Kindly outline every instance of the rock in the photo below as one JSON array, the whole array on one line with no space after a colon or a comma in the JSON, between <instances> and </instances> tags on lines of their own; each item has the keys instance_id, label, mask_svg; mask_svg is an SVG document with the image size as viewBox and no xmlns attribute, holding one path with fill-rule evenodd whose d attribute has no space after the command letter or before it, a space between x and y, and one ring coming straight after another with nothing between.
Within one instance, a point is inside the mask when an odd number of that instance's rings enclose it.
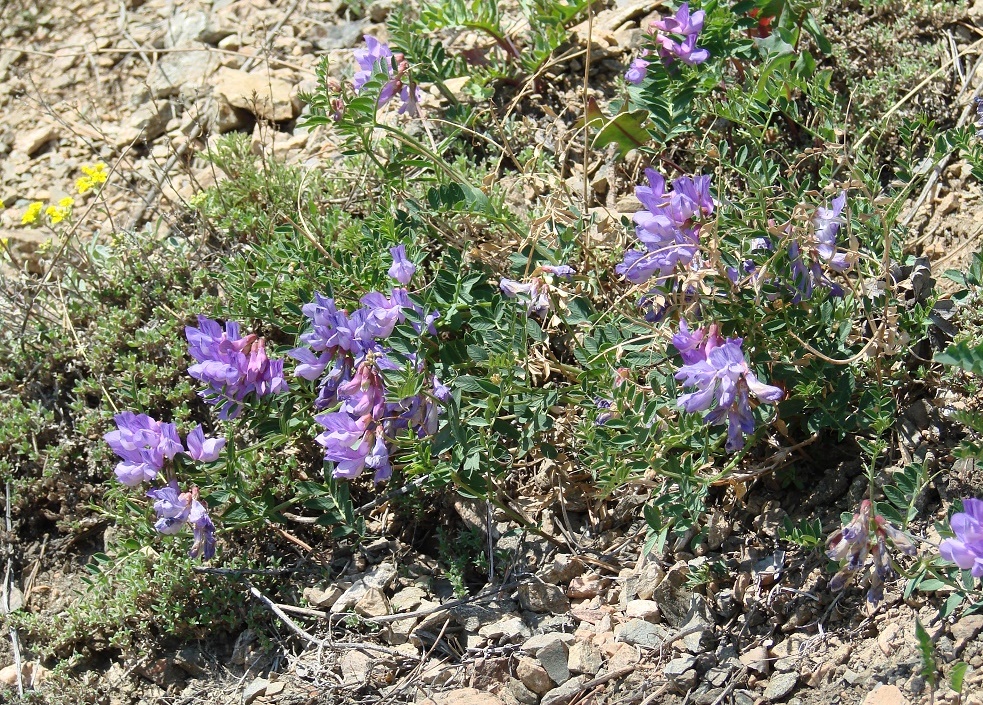
<instances>
[{"instance_id":1,"label":"rock","mask_svg":"<svg viewBox=\"0 0 983 705\"><path fill-rule=\"evenodd\" d=\"M366 592L355 604L354 609L356 613L366 617L375 617L384 616L390 614L390 606L389 601L384 592L377 588L369 588Z\"/></svg>"},{"instance_id":2,"label":"rock","mask_svg":"<svg viewBox=\"0 0 983 705\"><path fill-rule=\"evenodd\" d=\"M17 137L14 143L14 149L27 155L32 156L42 149L45 145L58 137L60 131L58 126L53 124L46 124Z\"/></svg>"},{"instance_id":3,"label":"rock","mask_svg":"<svg viewBox=\"0 0 983 705\"><path fill-rule=\"evenodd\" d=\"M576 641L569 648L568 667L571 672L593 676L598 673L603 663L602 655L599 648L591 641Z\"/></svg>"},{"instance_id":4,"label":"rock","mask_svg":"<svg viewBox=\"0 0 983 705\"><path fill-rule=\"evenodd\" d=\"M695 657L686 655L676 658L668 662L664 668L664 675L669 679L674 681L682 674L687 671L695 668L697 661Z\"/></svg>"},{"instance_id":5,"label":"rock","mask_svg":"<svg viewBox=\"0 0 983 705\"><path fill-rule=\"evenodd\" d=\"M327 25L323 24L316 25L307 36L315 47L323 51L351 48L360 42L368 23L364 20Z\"/></svg>"},{"instance_id":6,"label":"rock","mask_svg":"<svg viewBox=\"0 0 983 705\"><path fill-rule=\"evenodd\" d=\"M525 687L538 695L542 695L552 689L553 685L545 668L534 659L529 657L520 657L516 667L516 675Z\"/></svg>"},{"instance_id":7,"label":"rock","mask_svg":"<svg viewBox=\"0 0 983 705\"><path fill-rule=\"evenodd\" d=\"M186 46L198 42L216 46L223 39L235 33L235 28L223 21L223 17L200 11L190 12L182 12L178 11L170 18L165 37L165 47L170 48Z\"/></svg>"},{"instance_id":8,"label":"rock","mask_svg":"<svg viewBox=\"0 0 983 705\"><path fill-rule=\"evenodd\" d=\"M878 646L885 656L889 656L894 652L895 648L894 642L901 628L897 622L889 622L884 627L877 635L877 642Z\"/></svg>"},{"instance_id":9,"label":"rock","mask_svg":"<svg viewBox=\"0 0 983 705\"><path fill-rule=\"evenodd\" d=\"M661 613L658 603L651 600L638 599L628 601L625 612L627 617L632 618L636 618L654 622L658 621Z\"/></svg>"},{"instance_id":10,"label":"rock","mask_svg":"<svg viewBox=\"0 0 983 705\"><path fill-rule=\"evenodd\" d=\"M538 574L544 582L553 584L568 583L573 579L583 574L585 569L583 563L576 557L570 554L557 554L554 558L552 564L542 569Z\"/></svg>"},{"instance_id":11,"label":"rock","mask_svg":"<svg viewBox=\"0 0 983 705\"><path fill-rule=\"evenodd\" d=\"M686 581L689 569L684 563L677 563L667 572L665 577L655 589L654 593L647 598L639 591L639 597L646 599L654 599L660 606L662 617L671 627L679 629L689 620L692 598L696 597L686 586Z\"/></svg>"},{"instance_id":12,"label":"rock","mask_svg":"<svg viewBox=\"0 0 983 705\"><path fill-rule=\"evenodd\" d=\"M730 521L727 518L725 513L718 511L714 511L709 520L709 525L707 541L707 546L711 551L715 551L719 550L723 542L730 536L732 529Z\"/></svg>"},{"instance_id":13,"label":"rock","mask_svg":"<svg viewBox=\"0 0 983 705\"><path fill-rule=\"evenodd\" d=\"M569 583L566 593L569 598L574 599L589 599L597 596L605 586L605 582L599 575L593 574L589 574L573 578Z\"/></svg>"},{"instance_id":14,"label":"rock","mask_svg":"<svg viewBox=\"0 0 983 705\"><path fill-rule=\"evenodd\" d=\"M491 624L485 625L478 629L478 634L483 637L490 640L501 640L509 642L515 641L519 638L528 638L531 632L524 622L519 616L514 617L507 617Z\"/></svg>"},{"instance_id":15,"label":"rock","mask_svg":"<svg viewBox=\"0 0 983 705\"><path fill-rule=\"evenodd\" d=\"M217 99L223 100L232 107L247 110L258 118L279 122L291 120L299 114L300 108L299 102L292 94L292 86L284 80L260 74L252 74L237 70L223 67L216 72L213 81L213 92Z\"/></svg>"},{"instance_id":16,"label":"rock","mask_svg":"<svg viewBox=\"0 0 983 705\"><path fill-rule=\"evenodd\" d=\"M539 701L539 696L527 687L519 680L515 678L510 678L508 682L508 689L512 696L522 705L537 705Z\"/></svg>"},{"instance_id":17,"label":"rock","mask_svg":"<svg viewBox=\"0 0 983 705\"><path fill-rule=\"evenodd\" d=\"M775 702L783 699L793 692L798 684L798 677L797 673L776 673L769 681L763 695L764 699L769 702Z\"/></svg>"},{"instance_id":18,"label":"rock","mask_svg":"<svg viewBox=\"0 0 983 705\"><path fill-rule=\"evenodd\" d=\"M474 688L462 688L457 690L447 692L434 695L432 699L428 699L420 701L419 705L504 705L503 701L496 696L490 693L480 691Z\"/></svg>"},{"instance_id":19,"label":"rock","mask_svg":"<svg viewBox=\"0 0 983 705\"><path fill-rule=\"evenodd\" d=\"M573 643L576 639L575 635L561 632L547 632L549 633L540 634L533 636L525 641L522 645L522 650L527 653L533 656L537 656L542 649L558 641L566 645Z\"/></svg>"},{"instance_id":20,"label":"rock","mask_svg":"<svg viewBox=\"0 0 983 705\"><path fill-rule=\"evenodd\" d=\"M616 644L617 648L612 651L608 661L607 667L611 671L616 671L631 665L636 664L642 659L638 647L625 643Z\"/></svg>"},{"instance_id":21,"label":"rock","mask_svg":"<svg viewBox=\"0 0 983 705\"><path fill-rule=\"evenodd\" d=\"M401 590L394 595L390 601L391 608L395 614L417 610L422 602L427 597L427 593L421 588L415 586L411 586Z\"/></svg>"},{"instance_id":22,"label":"rock","mask_svg":"<svg viewBox=\"0 0 983 705\"><path fill-rule=\"evenodd\" d=\"M437 662L439 663L433 663L424 668L419 677L422 682L429 685L442 685L450 681L458 670L458 667L451 665Z\"/></svg>"},{"instance_id":23,"label":"rock","mask_svg":"<svg viewBox=\"0 0 983 705\"><path fill-rule=\"evenodd\" d=\"M147 82L152 97L160 99L172 97L181 93L183 88L187 88L189 94L193 94L203 87L206 78L212 74L218 66L218 57L207 49L164 54L148 75Z\"/></svg>"},{"instance_id":24,"label":"rock","mask_svg":"<svg viewBox=\"0 0 983 705\"><path fill-rule=\"evenodd\" d=\"M960 651L967 642L977 637L983 629L983 614L973 614L971 615L966 615L950 626L949 631L955 643L955 648Z\"/></svg>"},{"instance_id":25,"label":"rock","mask_svg":"<svg viewBox=\"0 0 983 705\"><path fill-rule=\"evenodd\" d=\"M192 647L187 647L177 652L173 659L174 665L182 670L193 678L201 678L208 674L205 666L205 662L200 651L196 648Z\"/></svg>"},{"instance_id":26,"label":"rock","mask_svg":"<svg viewBox=\"0 0 983 705\"><path fill-rule=\"evenodd\" d=\"M395 0L374 0L368 7L368 15L372 22L377 23L383 23L389 15L391 11L396 4Z\"/></svg>"},{"instance_id":27,"label":"rock","mask_svg":"<svg viewBox=\"0 0 983 705\"><path fill-rule=\"evenodd\" d=\"M260 696L265 694L270 681L263 678L256 678L243 689L242 696L243 705L249 705Z\"/></svg>"},{"instance_id":28,"label":"rock","mask_svg":"<svg viewBox=\"0 0 983 705\"><path fill-rule=\"evenodd\" d=\"M117 147L125 146L137 141L151 142L164 133L168 122L177 116L177 109L174 103L168 100L162 100L147 103L136 110L129 118L126 123L119 131L116 136L115 143Z\"/></svg>"},{"instance_id":29,"label":"rock","mask_svg":"<svg viewBox=\"0 0 983 705\"><path fill-rule=\"evenodd\" d=\"M273 681L268 684L265 691L264 695L268 697L275 696L281 694L285 689L286 683L279 681Z\"/></svg>"},{"instance_id":30,"label":"rock","mask_svg":"<svg viewBox=\"0 0 983 705\"><path fill-rule=\"evenodd\" d=\"M237 638L233 647L233 652L230 660L233 665L244 665L251 660L253 645L257 638L257 634L252 629L245 629Z\"/></svg>"},{"instance_id":31,"label":"rock","mask_svg":"<svg viewBox=\"0 0 983 705\"><path fill-rule=\"evenodd\" d=\"M348 611L368 592L369 588L366 584L363 579L357 580L342 593L330 608L331 613L336 614Z\"/></svg>"},{"instance_id":32,"label":"rock","mask_svg":"<svg viewBox=\"0 0 983 705\"><path fill-rule=\"evenodd\" d=\"M669 632L664 627L639 619L630 619L629 621L618 626L615 630L615 640L629 644L651 648L657 648L663 645L669 636Z\"/></svg>"},{"instance_id":33,"label":"rock","mask_svg":"<svg viewBox=\"0 0 983 705\"><path fill-rule=\"evenodd\" d=\"M345 591L341 586L335 585L331 585L323 589L316 587L311 587L303 589L303 597L310 606L317 608L327 609L335 604Z\"/></svg>"},{"instance_id":34,"label":"rock","mask_svg":"<svg viewBox=\"0 0 983 705\"><path fill-rule=\"evenodd\" d=\"M561 705L580 692L580 688L586 681L586 676L581 675L567 681L563 684L545 694L541 701L541 705Z\"/></svg>"},{"instance_id":35,"label":"rock","mask_svg":"<svg viewBox=\"0 0 983 705\"><path fill-rule=\"evenodd\" d=\"M42 683L45 679L47 675L47 669L39 664L31 661L21 662L21 680L26 688L32 688ZM12 664L0 669L0 683L10 686L16 686L18 681L17 676L17 666Z\"/></svg>"},{"instance_id":36,"label":"rock","mask_svg":"<svg viewBox=\"0 0 983 705\"><path fill-rule=\"evenodd\" d=\"M536 655L536 657L542 665L553 682L559 685L570 679L570 672L568 666L568 646L562 641L558 639L540 649Z\"/></svg>"},{"instance_id":37,"label":"rock","mask_svg":"<svg viewBox=\"0 0 983 705\"><path fill-rule=\"evenodd\" d=\"M361 685L365 683L372 668L374 659L361 651L353 650L348 650L342 657L340 665L343 681L345 685Z\"/></svg>"},{"instance_id":38,"label":"rock","mask_svg":"<svg viewBox=\"0 0 983 705\"><path fill-rule=\"evenodd\" d=\"M626 600L636 596L640 599L648 600L652 598L658 587L666 578L666 573L657 562L648 562L636 575L629 577L626 583Z\"/></svg>"},{"instance_id":39,"label":"rock","mask_svg":"<svg viewBox=\"0 0 983 705\"><path fill-rule=\"evenodd\" d=\"M908 701L898 687L894 685L880 685L866 695L862 705L908 705Z\"/></svg>"},{"instance_id":40,"label":"rock","mask_svg":"<svg viewBox=\"0 0 983 705\"><path fill-rule=\"evenodd\" d=\"M555 585L537 583L520 584L518 592L520 604L524 610L539 613L565 614L570 608L569 600L560 588Z\"/></svg>"}]
</instances>

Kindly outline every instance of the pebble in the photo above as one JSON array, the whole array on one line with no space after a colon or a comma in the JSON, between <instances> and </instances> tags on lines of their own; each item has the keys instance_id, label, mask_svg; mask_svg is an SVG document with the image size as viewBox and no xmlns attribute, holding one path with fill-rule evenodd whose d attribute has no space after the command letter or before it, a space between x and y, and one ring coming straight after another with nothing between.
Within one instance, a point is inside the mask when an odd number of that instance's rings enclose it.
<instances>
[{"instance_id":1,"label":"pebble","mask_svg":"<svg viewBox=\"0 0 983 705\"><path fill-rule=\"evenodd\" d=\"M593 676L597 674L603 664L603 659L599 648L591 641L576 641L570 646L569 651L568 666L569 670L575 673L587 674Z\"/></svg>"},{"instance_id":2,"label":"pebble","mask_svg":"<svg viewBox=\"0 0 983 705\"><path fill-rule=\"evenodd\" d=\"M637 599L628 601L625 612L626 616L630 618L637 618L654 622L658 621L661 613L658 603L652 600Z\"/></svg>"},{"instance_id":3,"label":"pebble","mask_svg":"<svg viewBox=\"0 0 983 705\"><path fill-rule=\"evenodd\" d=\"M600 593L604 586L604 582L602 578L595 574L589 574L576 577L571 580L566 591L567 596L572 599L589 599L595 597Z\"/></svg>"},{"instance_id":4,"label":"pebble","mask_svg":"<svg viewBox=\"0 0 983 705\"><path fill-rule=\"evenodd\" d=\"M586 676L580 675L567 681L556 688L551 690L544 695L541 701L541 705L552 705L555 703L563 703L580 691L580 687L586 682Z\"/></svg>"},{"instance_id":5,"label":"pebble","mask_svg":"<svg viewBox=\"0 0 983 705\"><path fill-rule=\"evenodd\" d=\"M245 687L242 693L242 697L243 705L250 705L260 696L265 694L269 683L265 678L255 678L250 684Z\"/></svg>"},{"instance_id":6,"label":"pebble","mask_svg":"<svg viewBox=\"0 0 983 705\"><path fill-rule=\"evenodd\" d=\"M629 644L651 648L661 647L669 636L669 632L665 627L640 619L631 619L625 623L618 626L615 630L615 640Z\"/></svg>"},{"instance_id":7,"label":"pebble","mask_svg":"<svg viewBox=\"0 0 983 705\"><path fill-rule=\"evenodd\" d=\"M373 663L373 658L360 651L354 650L350 650L345 652L341 660L340 667L344 684L349 685L363 684L367 681L368 675L371 670Z\"/></svg>"},{"instance_id":8,"label":"pebble","mask_svg":"<svg viewBox=\"0 0 983 705\"><path fill-rule=\"evenodd\" d=\"M552 681L559 685L570 679L570 672L568 666L568 655L569 653L567 645L561 640L555 640L550 643L539 650L536 657L546 671Z\"/></svg>"},{"instance_id":9,"label":"pebble","mask_svg":"<svg viewBox=\"0 0 983 705\"><path fill-rule=\"evenodd\" d=\"M863 701L863 705L908 705L908 701L898 687L893 685L880 685L870 692Z\"/></svg>"},{"instance_id":10,"label":"pebble","mask_svg":"<svg viewBox=\"0 0 983 705\"><path fill-rule=\"evenodd\" d=\"M496 696L490 693L480 691L474 688L463 688L446 692L435 695L430 699L420 701L419 705L504 705L503 701Z\"/></svg>"},{"instance_id":11,"label":"pebble","mask_svg":"<svg viewBox=\"0 0 983 705\"><path fill-rule=\"evenodd\" d=\"M516 667L516 675L525 687L539 695L543 695L554 687L549 676L544 667L531 657L520 657Z\"/></svg>"},{"instance_id":12,"label":"pebble","mask_svg":"<svg viewBox=\"0 0 983 705\"><path fill-rule=\"evenodd\" d=\"M576 639L575 635L562 632L550 632L542 634L538 634L526 640L522 645L522 650L527 653L534 656L538 655L539 651L548 646L558 641L568 645L574 642Z\"/></svg>"},{"instance_id":13,"label":"pebble","mask_svg":"<svg viewBox=\"0 0 983 705\"><path fill-rule=\"evenodd\" d=\"M772 702L780 701L789 695L796 687L798 683L798 675L795 673L778 673L770 679L762 697L767 701Z\"/></svg>"},{"instance_id":14,"label":"pebble","mask_svg":"<svg viewBox=\"0 0 983 705\"><path fill-rule=\"evenodd\" d=\"M390 604L388 599L383 591L377 588L370 588L359 598L354 607L354 611L358 614L365 617L378 617L390 614Z\"/></svg>"},{"instance_id":15,"label":"pebble","mask_svg":"<svg viewBox=\"0 0 983 705\"><path fill-rule=\"evenodd\" d=\"M569 600L561 588L555 585L539 583L527 583L519 586L519 601L522 609L537 613L565 614L570 608Z\"/></svg>"}]
</instances>

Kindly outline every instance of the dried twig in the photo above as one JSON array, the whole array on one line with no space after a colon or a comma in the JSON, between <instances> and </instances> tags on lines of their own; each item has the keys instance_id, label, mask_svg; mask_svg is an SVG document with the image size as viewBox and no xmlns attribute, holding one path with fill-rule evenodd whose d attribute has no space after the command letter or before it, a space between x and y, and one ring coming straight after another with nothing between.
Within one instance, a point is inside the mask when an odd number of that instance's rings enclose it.
<instances>
[{"instance_id":1,"label":"dried twig","mask_svg":"<svg viewBox=\"0 0 983 705\"><path fill-rule=\"evenodd\" d=\"M310 643L320 648L336 650L354 649L366 652L375 652L384 653L395 658L400 658L406 660L412 660L406 654L394 649L366 642L337 642L320 639L309 633L293 620L274 602L246 580L243 580L250 593L268 608L285 624L295 633Z\"/></svg>"},{"instance_id":2,"label":"dried twig","mask_svg":"<svg viewBox=\"0 0 983 705\"><path fill-rule=\"evenodd\" d=\"M11 626L9 630L16 671L18 694L21 699L24 695L24 689L21 658L18 635L16 628ZM11 610L10 598L12 586L13 560L13 551L9 547L8 552L3 590L4 596L3 605L5 614L9 614ZM10 481L7 479L5 487L5 526L8 539L12 535L11 502Z\"/></svg>"}]
</instances>

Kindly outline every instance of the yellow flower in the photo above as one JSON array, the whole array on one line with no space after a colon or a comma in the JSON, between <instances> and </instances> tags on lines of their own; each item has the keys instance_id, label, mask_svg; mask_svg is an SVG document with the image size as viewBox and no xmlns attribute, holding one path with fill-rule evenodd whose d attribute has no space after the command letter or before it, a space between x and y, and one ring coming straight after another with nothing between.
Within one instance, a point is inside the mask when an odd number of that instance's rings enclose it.
<instances>
[{"instance_id":1,"label":"yellow flower","mask_svg":"<svg viewBox=\"0 0 983 705\"><path fill-rule=\"evenodd\" d=\"M58 202L58 206L64 209L71 208L74 204L74 198L66 196Z\"/></svg>"},{"instance_id":2,"label":"yellow flower","mask_svg":"<svg viewBox=\"0 0 983 705\"><path fill-rule=\"evenodd\" d=\"M4 251L7 247L9 242L9 239L5 237L1 238L0 239L0 252Z\"/></svg>"},{"instance_id":3,"label":"yellow flower","mask_svg":"<svg viewBox=\"0 0 983 705\"><path fill-rule=\"evenodd\" d=\"M86 165L81 165L81 171L86 175L76 180L76 187L79 194L83 194L95 187L106 182L108 176L105 163L100 162L92 166Z\"/></svg>"},{"instance_id":4,"label":"yellow flower","mask_svg":"<svg viewBox=\"0 0 983 705\"><path fill-rule=\"evenodd\" d=\"M30 224L35 222L42 211L43 203L39 201L30 204L24 213L21 220L21 224Z\"/></svg>"},{"instance_id":5,"label":"yellow flower","mask_svg":"<svg viewBox=\"0 0 983 705\"><path fill-rule=\"evenodd\" d=\"M3 202L1 198L0 201L0 209L4 209L5 207L4 203Z\"/></svg>"}]
</instances>

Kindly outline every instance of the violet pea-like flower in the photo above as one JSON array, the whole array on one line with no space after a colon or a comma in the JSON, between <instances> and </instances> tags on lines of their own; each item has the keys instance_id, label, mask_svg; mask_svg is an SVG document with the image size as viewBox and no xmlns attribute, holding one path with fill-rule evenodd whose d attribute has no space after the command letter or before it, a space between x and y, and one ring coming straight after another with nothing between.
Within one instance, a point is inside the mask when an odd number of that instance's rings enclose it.
<instances>
[{"instance_id":1,"label":"violet pea-like flower","mask_svg":"<svg viewBox=\"0 0 983 705\"><path fill-rule=\"evenodd\" d=\"M160 534L171 535L179 533L186 524L190 524L193 530L194 540L189 554L193 557L202 557L209 560L214 555L216 545L215 528L208 515L206 506L198 499L198 491L195 486L189 492L181 493L176 481L172 480L167 486L148 491L147 496L155 501L153 507L158 517L155 528Z\"/></svg>"},{"instance_id":2,"label":"violet pea-like flower","mask_svg":"<svg viewBox=\"0 0 983 705\"><path fill-rule=\"evenodd\" d=\"M836 252L836 238L842 221L842 213L846 204L847 194L844 190L832 202L832 208L818 207L814 220L817 255L832 269L838 272L843 272L850 268L850 262L846 253Z\"/></svg>"},{"instance_id":3,"label":"violet pea-like flower","mask_svg":"<svg viewBox=\"0 0 983 705\"><path fill-rule=\"evenodd\" d=\"M226 443L226 438L205 438L202 426L200 425L187 435L186 442L188 455L194 460L204 462L212 462L217 460Z\"/></svg>"},{"instance_id":4,"label":"violet pea-like flower","mask_svg":"<svg viewBox=\"0 0 983 705\"><path fill-rule=\"evenodd\" d=\"M144 481L153 480L163 467L165 462L184 450L174 424L159 422L144 414L137 414L127 411L114 416L118 429L105 434L104 438L122 462L117 464L115 474L122 484L133 488Z\"/></svg>"},{"instance_id":5,"label":"violet pea-like flower","mask_svg":"<svg viewBox=\"0 0 983 705\"><path fill-rule=\"evenodd\" d=\"M406 250L404 245L398 245L389 249L393 259L393 263L388 271L388 275L404 286L408 285L412 278L416 270L416 265L411 262L407 257Z\"/></svg>"},{"instance_id":6,"label":"violet pea-like flower","mask_svg":"<svg viewBox=\"0 0 983 705\"><path fill-rule=\"evenodd\" d=\"M634 59L631 63L628 70L625 74L625 81L633 85L639 85L645 80L650 63L648 60L639 57Z\"/></svg>"},{"instance_id":7,"label":"violet pea-like flower","mask_svg":"<svg viewBox=\"0 0 983 705\"><path fill-rule=\"evenodd\" d=\"M971 570L972 577L983 578L983 500L968 498L963 500L963 512L953 514L950 520L950 526L956 537L944 539L940 544L939 550L941 557L954 563L963 570Z\"/></svg>"},{"instance_id":8,"label":"violet pea-like flower","mask_svg":"<svg viewBox=\"0 0 983 705\"><path fill-rule=\"evenodd\" d=\"M708 351L706 359L682 366L675 376L686 387L697 387L697 391L680 395L677 404L688 413L708 411L703 420L712 425L727 422L728 428L727 450L731 452L744 448L744 434L754 432L754 421L750 405L750 395L754 395L761 401L771 403L781 400L785 394L780 388L761 383L749 367L744 357L739 339L729 339L723 344Z\"/></svg>"},{"instance_id":9,"label":"violet pea-like flower","mask_svg":"<svg viewBox=\"0 0 983 705\"><path fill-rule=\"evenodd\" d=\"M705 17L705 12L701 10L690 13L689 3L683 3L675 14L652 22L651 27L657 31L656 41L660 46L660 54L668 64L674 59L678 59L690 65L700 64L709 58L709 52L705 49L696 46L697 37L703 28ZM674 35L682 37L681 41L667 35Z\"/></svg>"}]
</instances>

